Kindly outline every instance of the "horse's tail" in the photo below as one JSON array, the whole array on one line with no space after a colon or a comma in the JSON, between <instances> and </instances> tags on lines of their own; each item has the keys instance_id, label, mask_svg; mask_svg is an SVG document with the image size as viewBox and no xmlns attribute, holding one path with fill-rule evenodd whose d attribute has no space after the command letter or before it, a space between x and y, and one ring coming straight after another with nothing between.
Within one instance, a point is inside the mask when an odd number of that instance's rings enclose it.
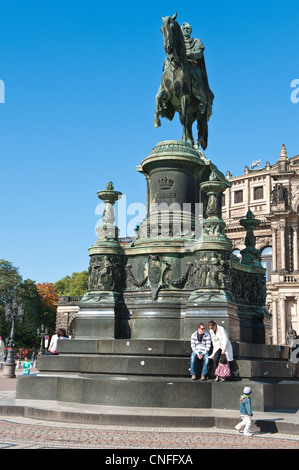
<instances>
[{"instance_id":1,"label":"horse's tail","mask_svg":"<svg viewBox=\"0 0 299 470\"><path fill-rule=\"evenodd\" d=\"M205 115L200 118L202 119L198 119L197 128L198 126L198 141L203 150L204 150L207 148L208 142L208 123L206 119L206 116Z\"/></svg>"}]
</instances>

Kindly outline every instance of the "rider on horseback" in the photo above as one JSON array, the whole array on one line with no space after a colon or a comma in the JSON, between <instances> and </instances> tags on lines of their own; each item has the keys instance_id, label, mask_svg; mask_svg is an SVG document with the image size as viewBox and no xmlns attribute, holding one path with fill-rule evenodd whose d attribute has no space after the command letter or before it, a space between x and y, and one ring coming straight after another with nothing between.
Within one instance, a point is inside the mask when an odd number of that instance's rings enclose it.
<instances>
[{"instance_id":1,"label":"rider on horseback","mask_svg":"<svg viewBox=\"0 0 299 470\"><path fill-rule=\"evenodd\" d=\"M187 58L192 67L193 76L192 79L192 91L194 95L199 102L198 108L203 115L207 108L207 119L208 121L212 114L212 107L214 96L209 87L203 51L205 49L200 39L191 38L192 29L191 25L186 22L184 22L181 27L184 38Z\"/></svg>"},{"instance_id":2,"label":"rider on horseback","mask_svg":"<svg viewBox=\"0 0 299 470\"><path fill-rule=\"evenodd\" d=\"M177 14L172 16L162 17L163 23L161 29L164 41L164 49L166 53L160 87L156 96L155 116L154 127L159 127L161 123L159 116L165 117L170 121L173 119L175 112L178 112L183 129L182 141L187 141L197 148L200 146L205 150L208 142L208 122L212 112L212 107L214 96L209 87L204 58L203 53L204 47L199 39L189 38L192 30L191 25L184 23L182 29L176 21ZM198 137L195 143L192 132L192 126L195 121L197 122L197 129Z\"/></svg>"}]
</instances>

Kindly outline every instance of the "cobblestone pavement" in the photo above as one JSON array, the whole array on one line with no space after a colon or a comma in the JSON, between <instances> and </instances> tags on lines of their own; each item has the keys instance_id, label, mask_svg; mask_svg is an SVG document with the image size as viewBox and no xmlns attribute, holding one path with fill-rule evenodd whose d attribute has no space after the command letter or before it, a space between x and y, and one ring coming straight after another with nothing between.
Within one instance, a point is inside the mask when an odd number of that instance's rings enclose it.
<instances>
[{"instance_id":1,"label":"cobblestone pavement","mask_svg":"<svg viewBox=\"0 0 299 470\"><path fill-rule=\"evenodd\" d=\"M254 433L252 437L245 437L234 429L202 428L146 428L122 426L92 425L83 425L71 423L59 423L19 417L0 416L0 449L128 449L235 449L299 449L299 435Z\"/></svg>"}]
</instances>

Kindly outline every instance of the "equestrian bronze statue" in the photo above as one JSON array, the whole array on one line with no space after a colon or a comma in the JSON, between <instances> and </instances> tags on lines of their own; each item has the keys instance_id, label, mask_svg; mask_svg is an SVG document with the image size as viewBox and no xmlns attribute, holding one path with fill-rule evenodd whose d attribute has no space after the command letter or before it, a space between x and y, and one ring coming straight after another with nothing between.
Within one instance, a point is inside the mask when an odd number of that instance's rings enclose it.
<instances>
[{"instance_id":1,"label":"equestrian bronze statue","mask_svg":"<svg viewBox=\"0 0 299 470\"><path fill-rule=\"evenodd\" d=\"M208 122L212 113L212 107L214 96L209 87L203 52L204 47L199 39L194 39L190 37L192 30L191 26L184 22L181 29L176 20L177 14L173 15L175 16L162 18L163 23L161 29L164 41L164 49L166 53L160 87L156 96L155 120L154 127L162 126L159 116L166 117L170 122L178 111L183 129L183 133L182 140L190 142L194 146L198 148L200 145L205 151L208 141ZM197 120L197 125L198 137L195 144L192 131L192 125Z\"/></svg>"}]
</instances>

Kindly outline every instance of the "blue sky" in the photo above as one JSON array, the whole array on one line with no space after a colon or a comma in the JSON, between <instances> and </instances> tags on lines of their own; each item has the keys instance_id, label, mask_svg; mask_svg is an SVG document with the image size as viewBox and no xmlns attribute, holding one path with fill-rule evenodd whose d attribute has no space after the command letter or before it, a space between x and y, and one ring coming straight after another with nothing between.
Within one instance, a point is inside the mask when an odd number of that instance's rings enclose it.
<instances>
[{"instance_id":1,"label":"blue sky","mask_svg":"<svg viewBox=\"0 0 299 470\"><path fill-rule=\"evenodd\" d=\"M136 202L145 204L145 179L135 169L159 141L181 138L181 128L177 116L171 124L163 118L160 129L153 128L155 98L160 82L164 56L160 17L178 13L178 24L188 21L193 27L192 36L200 38L205 46L205 57L210 86L215 96L213 111L209 126L209 144L205 154L224 174L228 170L235 176L244 173L244 166L261 157L261 164L275 163L279 156L281 145L285 143L289 157L299 154L298 128L299 122L299 104L291 101L291 81L299 78L298 44L299 40L299 18L298 1L193 1L109 2L98 0L72 1L0 1L0 79L5 83L5 103L0 103L0 141L1 163L0 206L0 256L20 268L20 274L37 282L54 282L62 277L88 268L89 260L88 248L96 242L95 226L100 216L96 214L97 194L111 178L116 189L124 193L127 206Z\"/></svg>"}]
</instances>

